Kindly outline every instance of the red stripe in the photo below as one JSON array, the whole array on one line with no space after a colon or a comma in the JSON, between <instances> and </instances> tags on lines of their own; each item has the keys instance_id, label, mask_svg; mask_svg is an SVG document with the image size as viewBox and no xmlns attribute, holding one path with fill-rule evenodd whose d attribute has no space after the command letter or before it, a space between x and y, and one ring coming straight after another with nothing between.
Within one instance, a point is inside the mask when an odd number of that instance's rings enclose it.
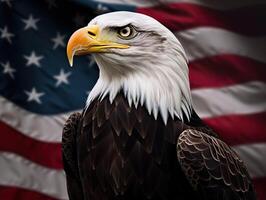
<instances>
[{"instance_id":1,"label":"red stripe","mask_svg":"<svg viewBox=\"0 0 266 200\"><path fill-rule=\"evenodd\" d=\"M265 74L266 64L249 58L235 55L220 55L216 56L210 57L194 61L189 64L191 88L212 87L219 87L228 85L237 84L249 81L253 81L257 80L266 82L266 78Z\"/></svg>"},{"instance_id":2,"label":"red stripe","mask_svg":"<svg viewBox=\"0 0 266 200\"><path fill-rule=\"evenodd\" d=\"M255 179L253 181L255 188L257 194L258 200L266 200L266 176L265 178L261 178Z\"/></svg>"},{"instance_id":3,"label":"red stripe","mask_svg":"<svg viewBox=\"0 0 266 200\"><path fill-rule=\"evenodd\" d=\"M224 11L193 4L187 3L173 3L165 5L160 5L155 7L145 8L138 8L136 11L153 17L168 27L171 31L179 31L202 26L216 27L234 31L240 33L247 35L254 36L261 36L266 34L266 28L265 24L266 14L266 5L257 5L246 7L229 10Z\"/></svg>"},{"instance_id":4,"label":"red stripe","mask_svg":"<svg viewBox=\"0 0 266 200\"><path fill-rule=\"evenodd\" d=\"M24 189L20 188L12 187L0 186L0 195L1 199L6 200L56 200L56 199L43 194L37 192Z\"/></svg>"},{"instance_id":5,"label":"red stripe","mask_svg":"<svg viewBox=\"0 0 266 200\"><path fill-rule=\"evenodd\" d=\"M62 169L61 152L61 145L58 143L51 143L43 142L33 139L22 134L4 123L0 121L0 138L1 136L0 145L0 150L2 151L6 151L15 153L20 155L32 161L44 166L57 169Z\"/></svg>"},{"instance_id":6,"label":"red stripe","mask_svg":"<svg viewBox=\"0 0 266 200\"><path fill-rule=\"evenodd\" d=\"M262 112L264 113L245 115L233 115L214 118L207 119L203 120L218 133L225 142L231 145L238 145L242 144L255 143L266 142L266 125L265 127L266 112Z\"/></svg>"}]
</instances>

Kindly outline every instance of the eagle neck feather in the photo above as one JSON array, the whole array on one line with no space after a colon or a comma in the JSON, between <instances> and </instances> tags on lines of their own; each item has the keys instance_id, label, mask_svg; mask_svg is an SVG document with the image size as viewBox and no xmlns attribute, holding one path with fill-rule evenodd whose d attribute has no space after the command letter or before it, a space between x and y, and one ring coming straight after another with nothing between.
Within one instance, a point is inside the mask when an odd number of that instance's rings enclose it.
<instances>
[{"instance_id":1,"label":"eagle neck feather","mask_svg":"<svg viewBox=\"0 0 266 200\"><path fill-rule=\"evenodd\" d=\"M122 91L130 106L145 106L151 116L152 114L156 120L159 113L166 125L169 117L178 117L181 121L185 117L189 120L191 116L192 108L192 103L188 78L188 72L174 66L172 66L170 62L167 67L162 67L161 63L153 63L153 66L138 68L138 70L134 70L137 66L125 69L125 66L117 66L115 65L111 67L106 64L103 60L98 57L97 56L96 61L100 69L100 75L98 80L88 97L86 105L88 107L92 101L98 98L101 100L108 96L111 103L112 103L118 93ZM185 63L178 63L183 65Z\"/></svg>"}]
</instances>

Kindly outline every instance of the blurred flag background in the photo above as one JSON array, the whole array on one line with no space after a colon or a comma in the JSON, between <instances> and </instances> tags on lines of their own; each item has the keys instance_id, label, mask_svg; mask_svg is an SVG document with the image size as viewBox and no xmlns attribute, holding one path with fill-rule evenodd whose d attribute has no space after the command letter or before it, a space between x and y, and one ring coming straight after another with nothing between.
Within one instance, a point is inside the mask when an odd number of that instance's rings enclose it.
<instances>
[{"instance_id":1,"label":"blurred flag background","mask_svg":"<svg viewBox=\"0 0 266 200\"><path fill-rule=\"evenodd\" d=\"M65 53L66 43L69 37L76 29L85 25L96 15L111 11L126 10L143 13L152 16L172 30L185 48L189 61L191 86L194 104L197 111L207 124L219 133L223 139L235 149L246 163L255 185L260 200L266 200L266 75L266 0L163 0L159 1L145 0L101 0L97 1L87 0L0 0L0 199L7 200L44 200L67 199L65 180L62 168L60 143L62 126L69 114L83 108L86 98L98 77L98 69L91 57L76 59L74 68L69 67Z\"/></svg>"}]
</instances>

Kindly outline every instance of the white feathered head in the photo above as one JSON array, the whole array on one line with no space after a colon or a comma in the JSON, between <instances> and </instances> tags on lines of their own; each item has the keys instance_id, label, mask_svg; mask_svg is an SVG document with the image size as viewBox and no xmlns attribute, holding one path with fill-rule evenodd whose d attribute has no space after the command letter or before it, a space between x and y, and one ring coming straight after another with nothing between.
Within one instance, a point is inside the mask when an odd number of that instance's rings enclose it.
<instances>
[{"instance_id":1,"label":"white feathered head","mask_svg":"<svg viewBox=\"0 0 266 200\"><path fill-rule=\"evenodd\" d=\"M148 16L137 13L120 11L97 16L87 26L76 31L71 37L68 43L67 49L67 53L70 64L73 65L73 55L92 54L98 65L100 70L100 75L98 80L91 92L88 98L87 105L96 98L103 98L108 94L111 103L119 91L123 91L130 105L134 104L134 106L145 105L150 114L153 114L156 120L159 112L166 124L169 115L174 118L176 116L183 120L184 114L189 120L191 113L192 105L188 77L188 69L186 56L183 48L178 40L171 31L156 20Z\"/></svg>"}]
</instances>

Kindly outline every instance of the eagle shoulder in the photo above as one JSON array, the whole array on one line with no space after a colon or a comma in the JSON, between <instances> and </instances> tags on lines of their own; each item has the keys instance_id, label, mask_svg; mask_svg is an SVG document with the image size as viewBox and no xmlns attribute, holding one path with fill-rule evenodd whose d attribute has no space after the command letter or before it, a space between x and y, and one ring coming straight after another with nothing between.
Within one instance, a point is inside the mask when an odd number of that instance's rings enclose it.
<instances>
[{"instance_id":1,"label":"eagle shoulder","mask_svg":"<svg viewBox=\"0 0 266 200\"><path fill-rule=\"evenodd\" d=\"M80 113L73 113L68 119L64 125L63 129L62 140L62 150L63 164L66 175L68 192L70 200L74 200L78 199L80 200L84 199L83 196L82 187L79 176L79 172L77 164L76 145L76 139L78 127L80 121L81 115Z\"/></svg>"},{"instance_id":2,"label":"eagle shoulder","mask_svg":"<svg viewBox=\"0 0 266 200\"><path fill-rule=\"evenodd\" d=\"M234 151L229 146L219 139L195 129L187 129L180 134L177 144L177 157L182 169L188 180L193 188L201 193L204 197L204 199L239 200L255 200L256 196L246 167L244 163Z\"/></svg>"}]
</instances>

